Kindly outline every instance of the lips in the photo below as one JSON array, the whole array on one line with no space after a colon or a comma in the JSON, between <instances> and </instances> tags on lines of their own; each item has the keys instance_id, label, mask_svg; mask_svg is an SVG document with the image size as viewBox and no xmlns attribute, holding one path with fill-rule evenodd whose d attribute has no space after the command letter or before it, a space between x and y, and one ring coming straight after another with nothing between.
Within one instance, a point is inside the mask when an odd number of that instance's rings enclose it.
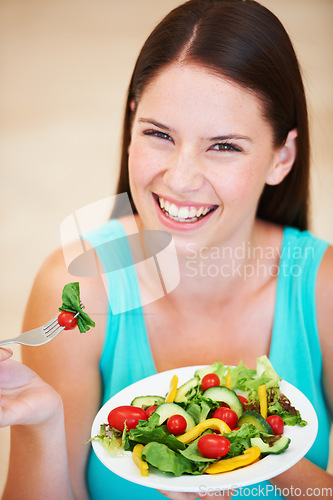
<instances>
[{"instance_id":1,"label":"lips","mask_svg":"<svg viewBox=\"0 0 333 500\"><path fill-rule=\"evenodd\" d=\"M194 223L202 219L209 214L216 210L219 205L210 205L188 204L190 205L182 204L178 204L155 194L153 194L160 208L167 217L177 222L184 223Z\"/></svg>"}]
</instances>

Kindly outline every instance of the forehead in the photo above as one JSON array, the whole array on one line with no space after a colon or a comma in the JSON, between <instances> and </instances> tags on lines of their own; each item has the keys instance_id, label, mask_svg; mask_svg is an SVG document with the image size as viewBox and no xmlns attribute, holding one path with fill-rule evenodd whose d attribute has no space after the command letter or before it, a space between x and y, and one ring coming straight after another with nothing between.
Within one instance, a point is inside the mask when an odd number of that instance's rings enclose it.
<instances>
[{"instance_id":1,"label":"forehead","mask_svg":"<svg viewBox=\"0 0 333 500\"><path fill-rule=\"evenodd\" d=\"M240 119L247 120L258 120L265 121L262 101L251 91L244 88L235 82L227 79L200 65L174 63L164 68L145 88L137 107L143 112L152 111L170 116L175 120L186 116L189 120L201 121L206 122L213 119L219 121L227 119L232 122Z\"/></svg>"}]
</instances>

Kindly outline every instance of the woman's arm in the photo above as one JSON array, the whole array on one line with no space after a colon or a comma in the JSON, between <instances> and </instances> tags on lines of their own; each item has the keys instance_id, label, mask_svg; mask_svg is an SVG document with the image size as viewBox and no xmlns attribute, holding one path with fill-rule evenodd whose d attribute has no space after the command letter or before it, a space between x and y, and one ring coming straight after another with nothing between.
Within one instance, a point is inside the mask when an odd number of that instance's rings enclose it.
<instances>
[{"instance_id":1,"label":"woman's arm","mask_svg":"<svg viewBox=\"0 0 333 500\"><path fill-rule=\"evenodd\" d=\"M282 492L284 497L290 499L296 496L306 497L328 498L332 498L333 492L333 476L304 458L290 469L284 473L270 480L275 487Z\"/></svg>"},{"instance_id":2,"label":"woman's arm","mask_svg":"<svg viewBox=\"0 0 333 500\"><path fill-rule=\"evenodd\" d=\"M31 368L60 395L64 407L66 438L59 415L56 422L34 431L31 427L27 433L21 427L12 427L11 455L8 488L12 485L15 475L20 470L20 481L23 490L30 491L30 476L35 475L39 482L42 476L46 476L50 490L60 498L71 498L65 495L59 495L60 474L70 476L75 498L84 500L88 498L85 475L89 446L85 444L90 436L90 427L99 406L100 396L99 360L103 345L105 322L106 294L99 278L80 279L81 300L96 323L96 327L81 335L78 330L64 331L55 339L46 345L34 348L28 347L22 348L22 362ZM57 313L60 305L63 286L67 283L79 280L67 272L61 250L52 255L43 266L36 279L30 296L24 320L23 330L28 330L43 324ZM41 451L37 461L29 459L29 448ZM42 491L31 498L53 498ZM60 470L58 478L52 472L52 465ZM59 450L55 456L50 455L55 449Z\"/></svg>"},{"instance_id":3,"label":"woman's arm","mask_svg":"<svg viewBox=\"0 0 333 500\"><path fill-rule=\"evenodd\" d=\"M323 371L327 402L330 407L331 412L333 408L333 366L332 362L333 352L333 334L332 330L333 318L333 247L329 247L326 251L318 272L316 289L317 317L323 362ZM313 491L317 488L316 492L322 492L319 498L332 497L333 493L333 476L304 458L297 464L288 471L273 479L272 481L277 487L290 492L289 497L286 495L287 498L294 498L296 494L292 495L292 488L300 488L302 492L302 496L311 496L309 492ZM310 488L308 492L306 488Z\"/></svg>"},{"instance_id":4,"label":"woman's arm","mask_svg":"<svg viewBox=\"0 0 333 500\"><path fill-rule=\"evenodd\" d=\"M323 368L324 384L327 400L330 407L331 414L333 415L333 365L332 361L333 351L333 330L332 332L333 316L333 247L329 247L326 252L319 270L317 282L317 318L320 337L323 362Z\"/></svg>"}]
</instances>

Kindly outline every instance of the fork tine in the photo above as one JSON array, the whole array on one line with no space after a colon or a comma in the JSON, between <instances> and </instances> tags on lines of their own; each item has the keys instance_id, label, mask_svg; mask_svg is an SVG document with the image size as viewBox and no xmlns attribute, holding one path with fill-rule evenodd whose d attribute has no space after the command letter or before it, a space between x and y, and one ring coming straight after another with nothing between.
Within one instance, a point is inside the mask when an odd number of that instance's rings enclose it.
<instances>
[{"instance_id":1,"label":"fork tine","mask_svg":"<svg viewBox=\"0 0 333 500\"><path fill-rule=\"evenodd\" d=\"M59 325L58 320L58 316L56 316L52 319L42 327L47 338L51 340L63 330L64 330L64 327ZM84 306L80 300L80 304L82 311L84 308ZM75 317L78 316L79 313L76 313Z\"/></svg>"},{"instance_id":2,"label":"fork tine","mask_svg":"<svg viewBox=\"0 0 333 500\"><path fill-rule=\"evenodd\" d=\"M54 338L60 333L64 330L64 327L61 327L59 324L58 326L51 331L51 332L46 335L48 339L52 340Z\"/></svg>"},{"instance_id":3,"label":"fork tine","mask_svg":"<svg viewBox=\"0 0 333 500\"><path fill-rule=\"evenodd\" d=\"M57 323L51 328L47 330L45 330L45 334L47 338L52 338L62 331L63 329L64 331L64 327L61 326Z\"/></svg>"},{"instance_id":4,"label":"fork tine","mask_svg":"<svg viewBox=\"0 0 333 500\"><path fill-rule=\"evenodd\" d=\"M48 340L52 340L54 338L60 333L64 330L64 327L63 327L58 324L57 325L53 325L55 326L50 330L47 332L45 332L46 337Z\"/></svg>"},{"instance_id":5,"label":"fork tine","mask_svg":"<svg viewBox=\"0 0 333 500\"><path fill-rule=\"evenodd\" d=\"M52 328L58 324L58 319L59 318L55 317L43 326L44 331L47 332L51 330Z\"/></svg>"},{"instance_id":6,"label":"fork tine","mask_svg":"<svg viewBox=\"0 0 333 500\"><path fill-rule=\"evenodd\" d=\"M43 330L45 334L45 335L48 339L52 339L53 338L65 328L61 326L60 326L58 322L58 317L56 316L51 320L43 326Z\"/></svg>"}]
</instances>

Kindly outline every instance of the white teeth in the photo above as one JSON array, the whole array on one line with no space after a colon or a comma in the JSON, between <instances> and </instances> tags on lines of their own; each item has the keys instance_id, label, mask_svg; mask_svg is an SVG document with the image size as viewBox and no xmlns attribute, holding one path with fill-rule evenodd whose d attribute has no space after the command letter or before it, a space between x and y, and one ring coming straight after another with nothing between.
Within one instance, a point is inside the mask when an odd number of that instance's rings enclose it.
<instances>
[{"instance_id":1,"label":"white teeth","mask_svg":"<svg viewBox=\"0 0 333 500\"><path fill-rule=\"evenodd\" d=\"M169 207L168 211L170 215L172 215L174 217L178 217L178 212L179 212L178 208L175 204L171 204Z\"/></svg>"},{"instance_id":2,"label":"white teeth","mask_svg":"<svg viewBox=\"0 0 333 500\"><path fill-rule=\"evenodd\" d=\"M177 220L181 222L193 222L197 221L200 217L205 215L210 212L210 208L206 207L201 207L197 209L191 206L183 206L179 207L173 203L168 202L170 201L165 200L161 197L158 198L160 207L166 214L168 216Z\"/></svg>"},{"instance_id":3,"label":"white teeth","mask_svg":"<svg viewBox=\"0 0 333 500\"><path fill-rule=\"evenodd\" d=\"M170 204L167 200L166 202L165 200L164 205L165 210L169 212Z\"/></svg>"},{"instance_id":4,"label":"white teeth","mask_svg":"<svg viewBox=\"0 0 333 500\"><path fill-rule=\"evenodd\" d=\"M188 207L184 206L182 206L178 211L178 217L184 219L189 218L189 211Z\"/></svg>"}]
</instances>

